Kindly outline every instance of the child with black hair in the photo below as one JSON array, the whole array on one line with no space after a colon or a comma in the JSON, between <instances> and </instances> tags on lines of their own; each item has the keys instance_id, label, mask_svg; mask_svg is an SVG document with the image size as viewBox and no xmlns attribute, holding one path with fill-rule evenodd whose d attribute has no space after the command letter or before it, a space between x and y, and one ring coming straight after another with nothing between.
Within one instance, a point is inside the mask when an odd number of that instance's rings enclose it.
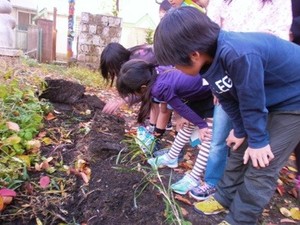
<instances>
[{"instance_id":1,"label":"child with black hair","mask_svg":"<svg viewBox=\"0 0 300 225\"><path fill-rule=\"evenodd\" d=\"M202 141L199 147L199 151L196 162L191 172L187 174L180 180L171 186L174 191L180 194L185 194L194 187L198 185L200 181L200 175L204 172L210 147L211 137L211 132L213 120L213 111L214 107L212 94L208 85L204 85L200 75L197 77L185 76L178 70L170 66L166 67L156 66L141 60L131 60L123 64L117 80L117 89L120 95L125 98L135 95L141 96L142 102L138 116L138 122L143 122L151 109L151 103L150 99L154 97L169 104L177 113L190 122L184 125L187 129L193 131L195 126L199 127L199 135ZM172 148L169 152L155 158L149 158L148 163L155 169L166 166L173 168L178 167L178 156L181 149Z\"/></svg>"},{"instance_id":2,"label":"child with black hair","mask_svg":"<svg viewBox=\"0 0 300 225\"><path fill-rule=\"evenodd\" d=\"M227 139L228 146L233 146L223 177L217 186L217 193L205 201L195 204L195 210L205 214L215 214L230 209L222 224L243 225L256 224L258 218L274 193L276 187L279 171L285 164L300 139L300 66L299 62L300 54L300 46L266 33L247 33L229 32L222 30L204 14L192 7L182 7L168 13L161 21L155 32L154 39L154 49L158 62L163 65L174 65L178 69L193 76L198 76L199 72L208 82L233 124L233 129Z\"/></svg>"},{"instance_id":3,"label":"child with black hair","mask_svg":"<svg viewBox=\"0 0 300 225\"><path fill-rule=\"evenodd\" d=\"M122 64L126 62L131 59L142 59L150 63L157 63L154 55L152 46L146 44L135 46L131 48L127 49L119 43L112 42L107 45L104 49L101 54L100 61L100 67L99 69L104 79L109 82L111 87L113 85L115 80L119 73ZM153 100L153 105L152 110L150 113L150 131L158 138L157 141L162 137L168 127L172 128L172 124L170 118L171 111L167 109L161 109L165 112L159 115L160 109L159 104L160 102ZM141 100L136 96L132 96L132 99L121 99L113 100L107 103L103 109L103 112L111 114L115 112L119 108L129 102L138 102ZM160 146L161 145L157 145L155 150L159 150ZM168 121L170 124L169 126Z\"/></svg>"}]
</instances>

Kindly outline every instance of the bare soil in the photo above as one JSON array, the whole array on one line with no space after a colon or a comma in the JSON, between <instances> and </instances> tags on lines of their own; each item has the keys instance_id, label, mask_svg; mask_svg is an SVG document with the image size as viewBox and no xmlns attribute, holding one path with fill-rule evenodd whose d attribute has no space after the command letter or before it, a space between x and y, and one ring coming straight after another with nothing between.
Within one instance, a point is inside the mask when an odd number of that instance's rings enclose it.
<instances>
[{"instance_id":1,"label":"bare soil","mask_svg":"<svg viewBox=\"0 0 300 225\"><path fill-rule=\"evenodd\" d=\"M105 225L130 225L135 224L152 225L167 224L164 212L165 206L162 197L152 185L148 185L137 199L137 207L135 207L134 200L135 193L145 174L132 170L132 164L116 164L119 152L126 148L126 144L121 141L125 139L126 131L131 129L136 117L135 110L123 110L119 116L101 113L106 100L115 97L116 93L112 90L98 91L97 96L76 85L59 81L60 89L43 96L53 102L55 119L51 120L45 120L43 131L55 136L57 141L55 144L46 145L42 146L42 154L66 165L72 165L79 158L84 159L91 170L91 178L87 184L78 174L68 174L63 171L57 171L50 176L66 180L63 193L48 195L44 191L34 187L32 182L37 181L44 173L33 170L30 172L31 180L23 184L13 203L0 215L0 224L6 225L19 224L37 224L37 217L44 224L74 224ZM297 205L296 199L288 192L292 187L291 183L286 182L284 187L285 193L281 196L277 191L258 224L291 224L282 222L285 217L280 213L279 208L284 207L290 208ZM200 215L193 210L193 206L178 200L178 202L187 212L184 218L193 224L210 225L218 224L224 218L224 214L209 216ZM160 173L164 175L164 183L168 183L171 169L163 169ZM165 135L165 145L174 139L171 131ZM182 167L182 172L173 172L173 182L180 177L186 168ZM187 146L187 150L196 156L197 151ZM142 166L149 167L141 157L139 162ZM188 196L184 196L189 202L194 203ZM64 131L68 133L67 139Z\"/></svg>"}]
</instances>

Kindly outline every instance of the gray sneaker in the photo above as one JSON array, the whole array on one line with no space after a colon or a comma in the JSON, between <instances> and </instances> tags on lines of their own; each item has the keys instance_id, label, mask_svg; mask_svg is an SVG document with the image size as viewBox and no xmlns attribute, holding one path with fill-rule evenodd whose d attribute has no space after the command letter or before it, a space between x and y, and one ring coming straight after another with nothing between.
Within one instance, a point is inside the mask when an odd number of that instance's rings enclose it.
<instances>
[{"instance_id":1,"label":"gray sneaker","mask_svg":"<svg viewBox=\"0 0 300 225\"><path fill-rule=\"evenodd\" d=\"M201 201L205 200L209 197L216 192L216 187L205 183L204 185L200 185L192 189L189 193L190 197L191 197L199 201Z\"/></svg>"}]
</instances>

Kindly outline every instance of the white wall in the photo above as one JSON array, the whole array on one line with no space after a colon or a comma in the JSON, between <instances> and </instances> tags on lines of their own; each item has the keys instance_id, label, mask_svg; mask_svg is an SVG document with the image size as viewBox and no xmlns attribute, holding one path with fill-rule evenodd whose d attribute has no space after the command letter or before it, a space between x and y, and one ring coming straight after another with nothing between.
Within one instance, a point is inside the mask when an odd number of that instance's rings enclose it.
<instances>
[{"instance_id":1,"label":"white wall","mask_svg":"<svg viewBox=\"0 0 300 225\"><path fill-rule=\"evenodd\" d=\"M120 12L118 16L122 18L123 24L121 42L125 47L131 47L135 45L144 43L146 35L145 29L137 28L133 28L130 24L136 23L137 21L147 13L148 13L156 24L159 20L158 9L159 7L154 0L120 0ZM57 55L66 55L67 51L67 41L68 19L67 19L69 7L68 0L11 0L11 3L20 7L28 8L32 10L40 10L46 7L48 11L48 19L53 20L53 7L57 7L57 41L56 45ZM79 17L82 11L97 14L112 15L112 0L75 0L75 15ZM76 54L76 37L73 43L73 53ZM77 26L76 21L73 27Z\"/></svg>"}]
</instances>

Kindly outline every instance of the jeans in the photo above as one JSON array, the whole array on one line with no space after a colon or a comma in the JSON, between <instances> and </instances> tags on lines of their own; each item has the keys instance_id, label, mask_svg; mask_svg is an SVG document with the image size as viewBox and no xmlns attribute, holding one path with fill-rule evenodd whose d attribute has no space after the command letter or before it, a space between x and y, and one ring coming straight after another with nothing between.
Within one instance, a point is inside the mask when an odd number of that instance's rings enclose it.
<instances>
[{"instance_id":1,"label":"jeans","mask_svg":"<svg viewBox=\"0 0 300 225\"><path fill-rule=\"evenodd\" d=\"M227 222L233 225L255 225L264 208L269 202L274 193L277 186L277 181L280 169L285 165L289 157L299 142L300 138L300 114L286 113L269 113L268 120L267 129L269 133L269 141L271 149L274 155L274 159L270 161L269 167L261 168L253 168L251 160L246 164L243 164L243 155L248 146L246 140L236 151L232 151L227 161L226 169L222 178L218 184L215 198L220 204L229 209L229 212L225 218Z\"/></svg>"},{"instance_id":2,"label":"jeans","mask_svg":"<svg viewBox=\"0 0 300 225\"><path fill-rule=\"evenodd\" d=\"M213 135L210 150L205 173L204 181L208 184L212 186L216 186L219 181L222 177L224 172L228 154L229 148L226 143L226 139L232 127L231 121L226 113L222 108L221 105L216 105L214 109L214 113L213 118L214 118L213 131Z\"/></svg>"}]
</instances>

